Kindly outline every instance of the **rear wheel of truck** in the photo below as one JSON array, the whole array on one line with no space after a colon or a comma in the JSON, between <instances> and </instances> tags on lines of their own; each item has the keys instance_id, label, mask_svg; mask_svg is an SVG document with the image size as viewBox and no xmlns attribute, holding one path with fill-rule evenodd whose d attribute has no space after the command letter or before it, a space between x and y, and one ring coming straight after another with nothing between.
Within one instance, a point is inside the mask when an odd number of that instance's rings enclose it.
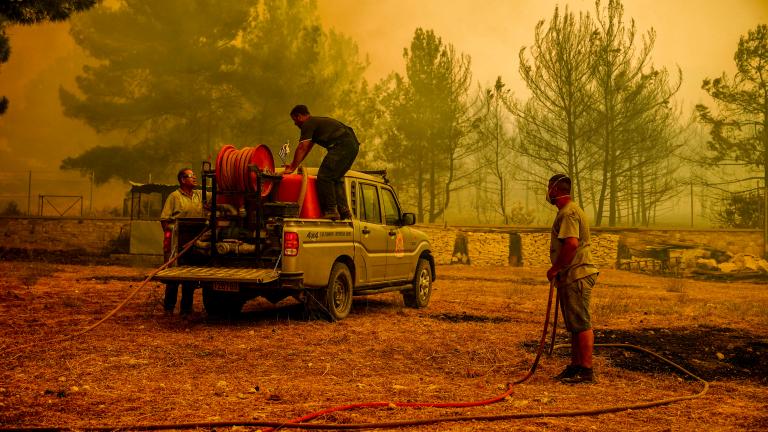
<instances>
[{"instance_id":1,"label":"rear wheel of truck","mask_svg":"<svg viewBox=\"0 0 768 432\"><path fill-rule=\"evenodd\" d=\"M432 279L432 272L430 264L428 260L421 258L418 262L413 282L411 288L402 291L404 303L407 307L418 308L423 308L427 306L429 302L431 294Z\"/></svg>"},{"instance_id":2,"label":"rear wheel of truck","mask_svg":"<svg viewBox=\"0 0 768 432\"><path fill-rule=\"evenodd\" d=\"M319 318L326 319L330 321L338 321L343 319L348 315L351 310L353 294L353 280L348 267L343 263L337 262L333 266L329 279L328 286L322 289L311 290L307 290L305 298L305 305L310 318Z\"/></svg>"},{"instance_id":3,"label":"rear wheel of truck","mask_svg":"<svg viewBox=\"0 0 768 432\"><path fill-rule=\"evenodd\" d=\"M212 289L210 285L203 285L203 303L206 311L209 316L217 318L234 318L239 315L245 302L243 300L240 293L234 292L217 291Z\"/></svg>"}]
</instances>

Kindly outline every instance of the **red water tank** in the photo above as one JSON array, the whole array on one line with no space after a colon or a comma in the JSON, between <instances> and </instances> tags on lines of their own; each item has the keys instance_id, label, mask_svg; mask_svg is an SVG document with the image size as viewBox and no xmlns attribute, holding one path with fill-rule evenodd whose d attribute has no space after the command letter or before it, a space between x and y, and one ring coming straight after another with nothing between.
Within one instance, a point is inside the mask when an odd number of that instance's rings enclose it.
<instances>
[{"instance_id":1,"label":"red water tank","mask_svg":"<svg viewBox=\"0 0 768 432\"><path fill-rule=\"evenodd\" d=\"M275 194L275 201L286 202L298 202L299 196L304 175L302 174L284 174ZM303 203L301 207L300 217L303 218L317 219L323 216L318 199L316 187L316 176L307 175L307 188Z\"/></svg>"}]
</instances>

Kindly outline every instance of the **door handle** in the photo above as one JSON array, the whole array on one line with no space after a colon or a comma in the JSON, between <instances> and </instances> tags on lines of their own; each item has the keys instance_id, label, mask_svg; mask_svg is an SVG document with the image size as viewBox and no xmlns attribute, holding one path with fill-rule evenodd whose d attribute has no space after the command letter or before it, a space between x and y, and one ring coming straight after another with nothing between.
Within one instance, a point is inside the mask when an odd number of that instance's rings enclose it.
<instances>
[{"instance_id":1,"label":"door handle","mask_svg":"<svg viewBox=\"0 0 768 432\"><path fill-rule=\"evenodd\" d=\"M362 233L367 235L368 234L371 232L367 227L363 227L361 231Z\"/></svg>"}]
</instances>

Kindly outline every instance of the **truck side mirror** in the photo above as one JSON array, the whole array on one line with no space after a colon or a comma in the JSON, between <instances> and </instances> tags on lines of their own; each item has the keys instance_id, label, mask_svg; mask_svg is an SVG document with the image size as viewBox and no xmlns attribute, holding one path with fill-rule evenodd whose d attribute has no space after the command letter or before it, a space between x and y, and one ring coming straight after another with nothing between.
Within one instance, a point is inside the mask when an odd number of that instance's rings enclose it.
<instances>
[{"instance_id":1,"label":"truck side mirror","mask_svg":"<svg viewBox=\"0 0 768 432\"><path fill-rule=\"evenodd\" d=\"M416 215L413 213L403 213L401 219L403 227L404 226L414 225L416 222Z\"/></svg>"}]
</instances>

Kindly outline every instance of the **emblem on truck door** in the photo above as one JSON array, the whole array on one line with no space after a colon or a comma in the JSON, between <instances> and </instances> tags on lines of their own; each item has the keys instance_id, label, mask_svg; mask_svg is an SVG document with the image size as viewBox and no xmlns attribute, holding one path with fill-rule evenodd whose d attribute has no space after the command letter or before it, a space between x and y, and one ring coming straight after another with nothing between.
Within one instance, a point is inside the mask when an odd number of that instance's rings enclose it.
<instances>
[{"instance_id":1,"label":"emblem on truck door","mask_svg":"<svg viewBox=\"0 0 768 432\"><path fill-rule=\"evenodd\" d=\"M403 235L402 233L398 231L395 242L395 256L399 258L404 256L405 255L404 250L404 240Z\"/></svg>"}]
</instances>

